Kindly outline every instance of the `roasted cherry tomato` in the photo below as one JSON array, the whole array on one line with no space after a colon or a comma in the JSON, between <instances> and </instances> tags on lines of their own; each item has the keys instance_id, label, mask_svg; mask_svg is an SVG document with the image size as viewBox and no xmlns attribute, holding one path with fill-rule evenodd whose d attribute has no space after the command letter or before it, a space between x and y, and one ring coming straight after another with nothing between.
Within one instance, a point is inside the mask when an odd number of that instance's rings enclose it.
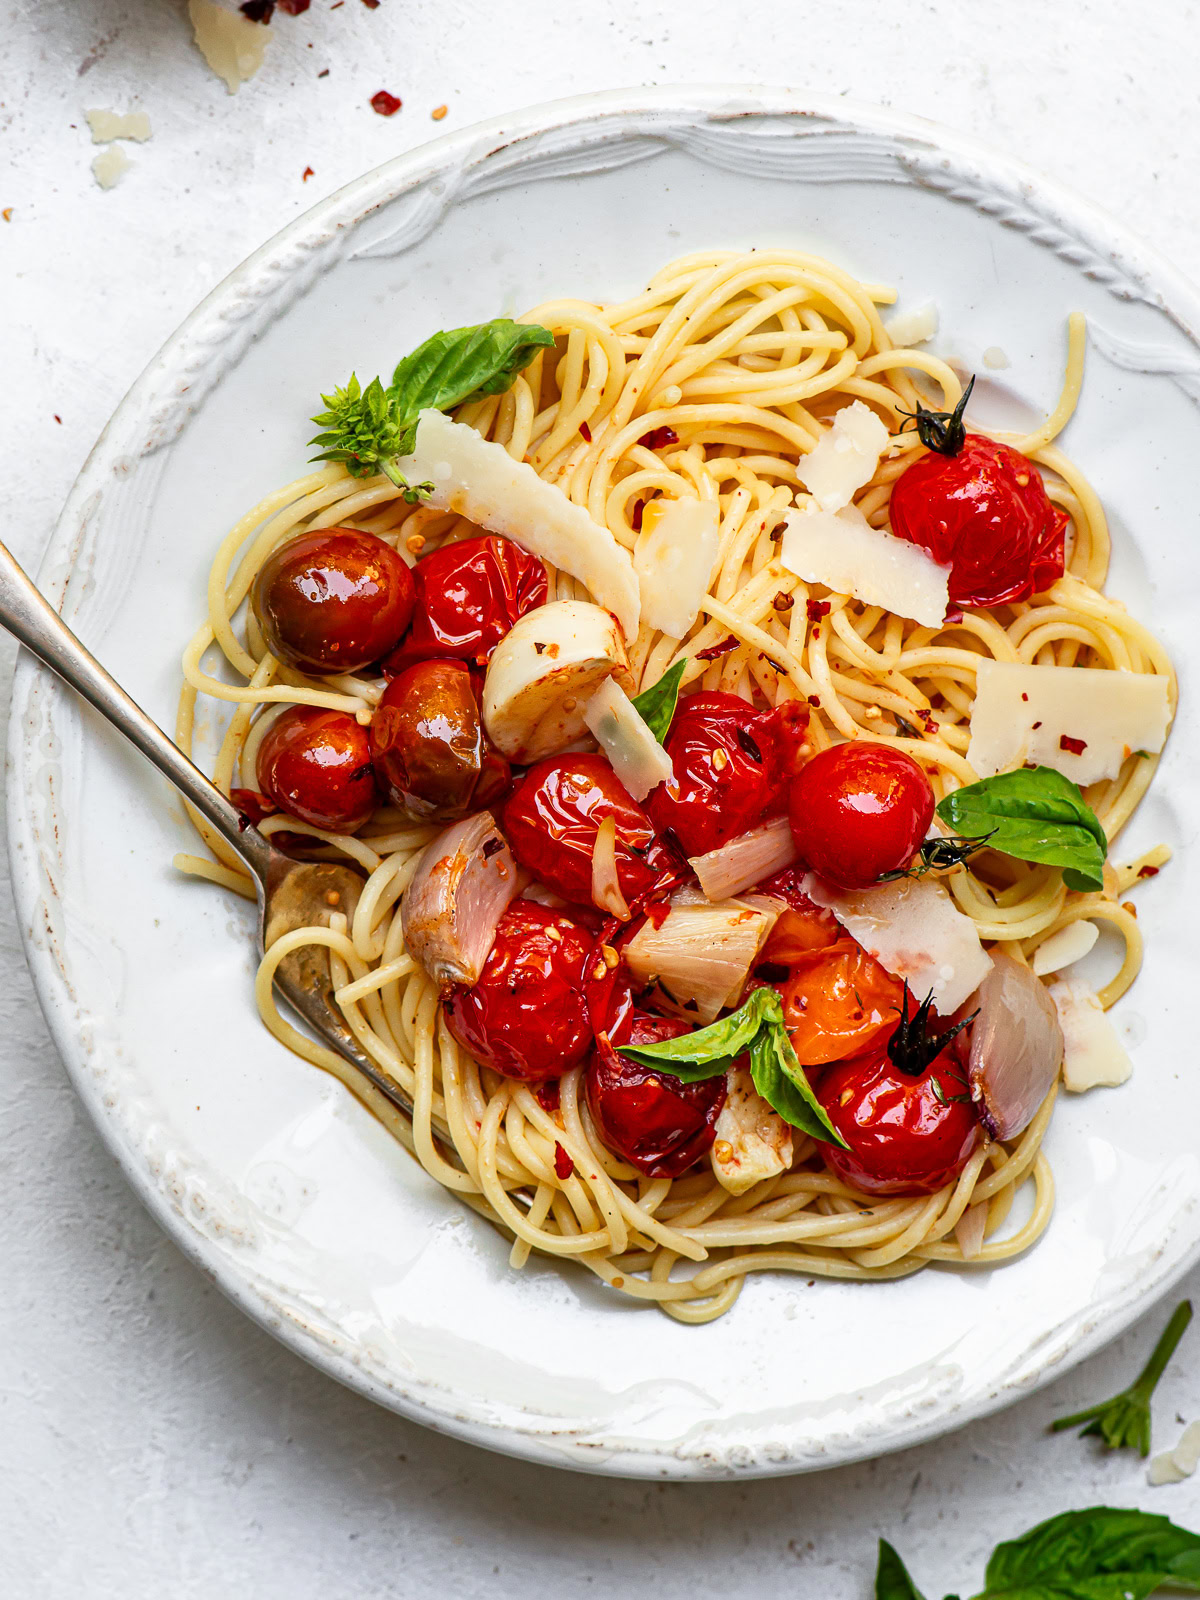
<instances>
[{"instance_id":1,"label":"roasted cherry tomato","mask_svg":"<svg viewBox=\"0 0 1200 1600\"><path fill-rule=\"evenodd\" d=\"M786 906L777 919L760 954L760 963L789 967L804 954L833 945L840 936L840 926L831 912L817 905L805 894L801 885L803 872L792 866L784 869L756 886L755 893L784 901Z\"/></svg>"},{"instance_id":2,"label":"roasted cherry tomato","mask_svg":"<svg viewBox=\"0 0 1200 1600\"><path fill-rule=\"evenodd\" d=\"M582 1061L593 1043L583 993L585 967L592 945L592 934L562 912L521 898L509 905L498 926L495 942L475 986L454 988L442 1002L447 1024L457 1040L481 1063L506 1076L532 1083L556 1078Z\"/></svg>"},{"instance_id":3,"label":"roasted cherry tomato","mask_svg":"<svg viewBox=\"0 0 1200 1600\"><path fill-rule=\"evenodd\" d=\"M410 623L414 601L414 584L408 566L392 547L372 533L337 527L302 534L277 547L261 568L250 591L252 607L272 655L305 672L321 674L351 672L380 659L394 647Z\"/></svg>"},{"instance_id":4,"label":"roasted cherry tomato","mask_svg":"<svg viewBox=\"0 0 1200 1600\"><path fill-rule=\"evenodd\" d=\"M920 766L906 753L894 747L863 741L832 746L812 758L792 781L789 804L792 832L800 856L815 872L837 886L852 890L874 885L884 873L907 867L927 833L935 809L932 789Z\"/></svg>"},{"instance_id":5,"label":"roasted cherry tomato","mask_svg":"<svg viewBox=\"0 0 1200 1600\"><path fill-rule=\"evenodd\" d=\"M681 868L672 850L657 837L649 817L632 799L603 755L573 754L544 759L531 767L504 807L502 828L519 863L569 901L591 904L593 848L600 823L610 815L615 818L617 878L623 895L630 906L681 881Z\"/></svg>"},{"instance_id":6,"label":"roasted cherry tomato","mask_svg":"<svg viewBox=\"0 0 1200 1600\"><path fill-rule=\"evenodd\" d=\"M828 946L793 953L787 978L778 985L782 997L785 1022L799 1061L806 1066L822 1064L860 1053L894 1029L903 1003L903 985L853 939L844 936Z\"/></svg>"},{"instance_id":7,"label":"roasted cherry tomato","mask_svg":"<svg viewBox=\"0 0 1200 1600\"><path fill-rule=\"evenodd\" d=\"M353 832L370 817L379 802L365 728L346 712L294 704L275 719L258 748L256 772L260 789L283 812L331 832Z\"/></svg>"},{"instance_id":8,"label":"roasted cherry tomato","mask_svg":"<svg viewBox=\"0 0 1200 1600\"><path fill-rule=\"evenodd\" d=\"M672 830L687 856L702 855L787 809L787 782L795 763L795 751L807 723L807 712L796 703L760 712L734 694L701 691L681 699L664 744L673 764L675 785L661 784L647 797L646 808L659 831Z\"/></svg>"},{"instance_id":9,"label":"roasted cherry tomato","mask_svg":"<svg viewBox=\"0 0 1200 1600\"><path fill-rule=\"evenodd\" d=\"M489 534L443 546L421 559L413 570L416 598L411 631L384 664L385 671L398 673L416 661L431 658L457 658L483 667L499 642L523 614L546 603L548 589L545 565L511 540Z\"/></svg>"},{"instance_id":10,"label":"roasted cherry tomato","mask_svg":"<svg viewBox=\"0 0 1200 1600\"><path fill-rule=\"evenodd\" d=\"M824 1162L850 1186L871 1195L932 1194L956 1178L979 1140L980 1130L968 1092L957 1038L917 1075L902 1072L889 1058L887 1039L878 1041L869 1051L831 1067L817 1082L816 1095L848 1149L822 1144Z\"/></svg>"},{"instance_id":11,"label":"roasted cherry tomato","mask_svg":"<svg viewBox=\"0 0 1200 1600\"><path fill-rule=\"evenodd\" d=\"M428 661L415 664L389 683L371 720L370 752L379 784L392 803L413 817L455 817L485 807L508 785L509 764L490 746L483 731L480 712L467 667L458 661Z\"/></svg>"},{"instance_id":12,"label":"roasted cherry tomato","mask_svg":"<svg viewBox=\"0 0 1200 1600\"><path fill-rule=\"evenodd\" d=\"M903 473L893 487L890 510L891 532L926 549L937 562L950 566L949 601L956 606L989 606L1028 599L1063 576L1066 515L1052 505L1034 463L1009 446L978 435L964 434L961 447L952 455L933 450L919 456Z\"/></svg>"},{"instance_id":13,"label":"roasted cherry tomato","mask_svg":"<svg viewBox=\"0 0 1200 1600\"><path fill-rule=\"evenodd\" d=\"M692 1031L686 1022L635 1011L620 1031L619 1042L603 1034L583 1076L588 1109L604 1144L622 1159L649 1177L678 1177L709 1151L715 1136L715 1125L727 1095L725 1075L690 1084L619 1055L614 1043L649 1044Z\"/></svg>"}]
</instances>

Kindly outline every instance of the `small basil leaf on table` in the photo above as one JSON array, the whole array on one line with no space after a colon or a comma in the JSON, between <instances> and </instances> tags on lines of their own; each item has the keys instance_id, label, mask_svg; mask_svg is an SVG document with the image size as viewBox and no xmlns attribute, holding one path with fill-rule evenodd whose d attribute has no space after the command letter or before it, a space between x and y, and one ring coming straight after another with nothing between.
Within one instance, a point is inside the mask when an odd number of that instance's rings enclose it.
<instances>
[{"instance_id":1,"label":"small basil leaf on table","mask_svg":"<svg viewBox=\"0 0 1200 1600\"><path fill-rule=\"evenodd\" d=\"M899 1555L889 1543L881 1538L879 1542L878 1561L875 1583L875 1600L925 1600L923 1596L913 1583Z\"/></svg>"},{"instance_id":2,"label":"small basil leaf on table","mask_svg":"<svg viewBox=\"0 0 1200 1600\"><path fill-rule=\"evenodd\" d=\"M1163 1586L1200 1591L1200 1536L1181 1528L1162 1516L1121 1508L1094 1507L1053 1517L1020 1538L998 1545L987 1565L985 1590L975 1600L1143 1600Z\"/></svg>"},{"instance_id":3,"label":"small basil leaf on table","mask_svg":"<svg viewBox=\"0 0 1200 1600\"><path fill-rule=\"evenodd\" d=\"M663 744L675 713L682 676L687 664L687 657L675 663L656 683L632 700L632 704L649 727L659 744Z\"/></svg>"},{"instance_id":4,"label":"small basil leaf on table","mask_svg":"<svg viewBox=\"0 0 1200 1600\"><path fill-rule=\"evenodd\" d=\"M766 987L756 990L736 1012L690 1034L652 1044L619 1046L619 1054L691 1083L724 1073L738 1055L749 1052L752 1078L757 1091L786 1122L812 1137L846 1146L830 1122L794 1052L785 1026L780 998L776 990Z\"/></svg>"},{"instance_id":5,"label":"small basil leaf on table","mask_svg":"<svg viewBox=\"0 0 1200 1600\"><path fill-rule=\"evenodd\" d=\"M1131 1386L1116 1396L1073 1414L1056 1419L1051 1425L1051 1432L1079 1426L1082 1435L1099 1435L1108 1449L1135 1448L1144 1457L1149 1454L1151 1434L1151 1396L1192 1317L1192 1304L1186 1299L1175 1310L1145 1366Z\"/></svg>"},{"instance_id":6,"label":"small basil leaf on table","mask_svg":"<svg viewBox=\"0 0 1200 1600\"><path fill-rule=\"evenodd\" d=\"M1067 888L1089 892L1103 889L1103 867L1107 852L1107 839L1101 824L1075 784L1051 767L1039 766L998 774L948 794L937 806L937 816L962 837L979 838L989 833L988 846L1018 859L1061 867Z\"/></svg>"}]
</instances>

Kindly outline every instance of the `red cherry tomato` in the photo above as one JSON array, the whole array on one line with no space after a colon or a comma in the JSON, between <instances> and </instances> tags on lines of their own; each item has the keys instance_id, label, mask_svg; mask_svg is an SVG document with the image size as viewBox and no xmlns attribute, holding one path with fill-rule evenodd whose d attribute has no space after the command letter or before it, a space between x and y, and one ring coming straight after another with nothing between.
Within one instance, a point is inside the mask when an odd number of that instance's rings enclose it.
<instances>
[{"instance_id":1,"label":"red cherry tomato","mask_svg":"<svg viewBox=\"0 0 1200 1600\"><path fill-rule=\"evenodd\" d=\"M978 435L967 434L962 449L952 456L933 451L919 455L894 484L889 517L893 534L924 547L938 563L950 566L949 600L957 606L989 606L1028 599L1063 575L1066 515L1051 504L1036 466L1012 447Z\"/></svg>"},{"instance_id":2,"label":"red cherry tomato","mask_svg":"<svg viewBox=\"0 0 1200 1600\"><path fill-rule=\"evenodd\" d=\"M444 545L419 561L413 571L417 599L410 633L384 664L384 670L398 673L416 661L435 657L464 659L478 666L485 665L498 643L523 614L546 603L548 589L545 565L510 539L489 535Z\"/></svg>"},{"instance_id":3,"label":"red cherry tomato","mask_svg":"<svg viewBox=\"0 0 1200 1600\"><path fill-rule=\"evenodd\" d=\"M727 1096L725 1075L690 1084L619 1055L608 1035L601 1035L584 1074L584 1086L588 1107L601 1139L610 1150L649 1177L678 1177L708 1152L715 1138L715 1124ZM645 1044L679 1036L692 1030L686 1022L635 1011L626 1021L619 1043Z\"/></svg>"},{"instance_id":4,"label":"red cherry tomato","mask_svg":"<svg viewBox=\"0 0 1200 1600\"><path fill-rule=\"evenodd\" d=\"M853 939L845 936L824 947L794 953L786 980L778 985L783 1002L784 1020L800 1063L810 1067L861 1053L880 1038L894 1031L903 1001L903 985Z\"/></svg>"},{"instance_id":5,"label":"red cherry tomato","mask_svg":"<svg viewBox=\"0 0 1200 1600\"><path fill-rule=\"evenodd\" d=\"M623 895L630 906L680 881L680 866L670 848L658 839L650 819L622 785L605 757L593 754L573 754L545 759L533 765L511 795L504 809L502 827L519 863L569 901L590 905L594 843L600 823L610 815L615 819L617 877Z\"/></svg>"},{"instance_id":6,"label":"red cherry tomato","mask_svg":"<svg viewBox=\"0 0 1200 1600\"><path fill-rule=\"evenodd\" d=\"M331 528L299 535L274 550L255 577L250 602L272 655L305 672L321 674L351 672L379 659L393 648L408 626L414 605L414 585L408 566L392 547L375 535L350 528Z\"/></svg>"},{"instance_id":7,"label":"red cherry tomato","mask_svg":"<svg viewBox=\"0 0 1200 1600\"><path fill-rule=\"evenodd\" d=\"M474 987L457 987L442 1001L447 1024L454 1037L481 1063L510 1078L533 1082L555 1079L579 1063L591 1048L592 1032L583 995L585 967L592 945L592 934L562 912L519 898L508 907L498 926L495 942Z\"/></svg>"},{"instance_id":8,"label":"red cherry tomato","mask_svg":"<svg viewBox=\"0 0 1200 1600\"><path fill-rule=\"evenodd\" d=\"M792 831L800 856L817 873L842 889L860 889L876 883L884 873L907 867L927 832L934 812L934 798L927 776L909 754L892 747L864 741L833 746L813 757L792 781L789 806Z\"/></svg>"},{"instance_id":9,"label":"red cherry tomato","mask_svg":"<svg viewBox=\"0 0 1200 1600\"><path fill-rule=\"evenodd\" d=\"M280 809L301 820L333 832L353 832L369 818L379 802L365 728L345 712L300 705L288 707L271 725L258 748L256 772L260 790Z\"/></svg>"},{"instance_id":10,"label":"red cherry tomato","mask_svg":"<svg viewBox=\"0 0 1200 1600\"><path fill-rule=\"evenodd\" d=\"M369 735L370 753L380 786L393 803L413 817L455 817L486 806L508 782L508 763L488 745L467 666L457 661L424 661L409 668L388 685L373 716Z\"/></svg>"},{"instance_id":11,"label":"red cherry tomato","mask_svg":"<svg viewBox=\"0 0 1200 1600\"><path fill-rule=\"evenodd\" d=\"M880 1040L866 1053L836 1064L821 1076L815 1090L820 1102L849 1149L823 1143L821 1152L827 1165L849 1185L870 1195L931 1194L956 1178L978 1142L980 1130L972 1104L966 1097L966 1083L956 1039L917 1077L899 1072L887 1055L886 1040Z\"/></svg>"},{"instance_id":12,"label":"red cherry tomato","mask_svg":"<svg viewBox=\"0 0 1200 1600\"><path fill-rule=\"evenodd\" d=\"M787 809L786 786L795 762L794 751L807 722L807 713L795 703L761 712L734 694L700 691L681 700L663 745L673 762L676 793L669 784L659 785L646 799L646 808L659 831L672 830L687 856L702 855Z\"/></svg>"}]
</instances>

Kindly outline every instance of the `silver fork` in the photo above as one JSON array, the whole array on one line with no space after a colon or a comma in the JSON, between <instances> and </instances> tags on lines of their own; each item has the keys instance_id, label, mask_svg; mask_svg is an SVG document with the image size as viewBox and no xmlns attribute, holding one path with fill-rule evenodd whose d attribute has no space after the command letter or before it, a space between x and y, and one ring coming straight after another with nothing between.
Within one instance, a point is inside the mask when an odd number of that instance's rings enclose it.
<instances>
[{"instance_id":1,"label":"silver fork","mask_svg":"<svg viewBox=\"0 0 1200 1600\"><path fill-rule=\"evenodd\" d=\"M146 714L79 641L6 548L0 544L0 623L60 678L87 701L168 779L244 861L255 882L259 912L258 943L262 951L290 928L327 924L331 910L342 911L351 920L364 881L353 869L336 863L296 861L274 847ZM411 1119L412 1103L401 1087L362 1050L335 1005L327 955L319 947L305 947L284 958L277 970L274 984L287 1002L323 1041L340 1053L386 1098ZM448 1155L458 1161L452 1147L439 1138Z\"/></svg>"}]
</instances>

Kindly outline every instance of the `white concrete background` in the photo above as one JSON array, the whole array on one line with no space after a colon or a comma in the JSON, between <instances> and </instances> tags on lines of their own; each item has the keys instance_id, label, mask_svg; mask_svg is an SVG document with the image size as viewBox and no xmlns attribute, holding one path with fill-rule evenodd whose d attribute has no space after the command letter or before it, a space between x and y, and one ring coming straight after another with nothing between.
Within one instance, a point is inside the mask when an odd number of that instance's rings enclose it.
<instances>
[{"instance_id":1,"label":"white concrete background","mask_svg":"<svg viewBox=\"0 0 1200 1600\"><path fill-rule=\"evenodd\" d=\"M1048 1418L1124 1386L1164 1320L1165 1307L1051 1390L935 1445L801 1480L687 1487L612 1483L506 1461L421 1430L344 1391L253 1328L174 1250L128 1193L70 1092L32 996L5 883L0 921L0 1594L16 1600L351 1596L455 1595L567 1600L586 1595L867 1597L877 1534L894 1540L927 1593L974 1592L990 1545L1055 1511L1100 1502L1143 1505L1200 1528L1200 1482L1151 1492L1138 1462L1044 1430ZM69 485L112 407L183 315L246 254L321 195L440 130L430 111L448 104L444 130L546 98L625 84L765 80L878 101L984 137L1096 199L1187 270L1199 275L1200 5L1190 0L1071 0L818 0L381 0L317 1L296 20L277 13L264 72L231 98L194 52L181 0L0 0L0 208L13 207L0 229L0 535L34 568ZM92 183L85 106L147 109L155 132L118 189L104 194ZM1160 1390L1156 1438L1165 1445L1200 1408L1196 1330ZM382 86L403 97L403 111L385 121L366 102ZM6 707L14 650L0 641L0 683Z\"/></svg>"}]
</instances>

